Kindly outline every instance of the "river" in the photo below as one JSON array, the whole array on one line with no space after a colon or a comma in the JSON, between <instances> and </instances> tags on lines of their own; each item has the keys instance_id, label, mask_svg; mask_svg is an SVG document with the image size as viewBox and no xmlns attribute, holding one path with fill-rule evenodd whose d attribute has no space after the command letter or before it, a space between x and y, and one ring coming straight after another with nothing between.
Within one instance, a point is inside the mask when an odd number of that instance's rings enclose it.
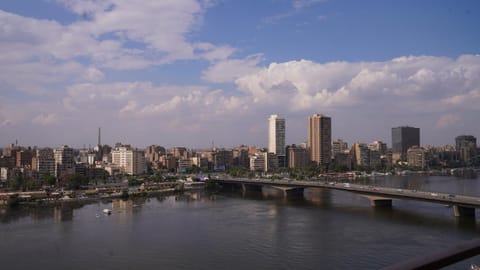
<instances>
[{"instance_id":1,"label":"river","mask_svg":"<svg viewBox=\"0 0 480 270\"><path fill-rule=\"evenodd\" d=\"M226 192L210 195L202 191L123 201L119 200L99 202L83 205L66 205L57 207L33 208L22 207L0 210L0 261L3 269L255 269L377 269L479 237L479 210L476 219L454 218L452 208L444 205L413 201L395 200L391 209L372 208L368 200L353 193L315 189L305 189L304 198L284 199L273 190L265 189L256 193ZM471 195L480 195L480 179L460 179L452 177L391 176L365 180L366 184ZM478 256L445 269L467 269L471 263L480 264ZM112 209L112 215L106 215L101 211L106 208Z\"/></svg>"}]
</instances>

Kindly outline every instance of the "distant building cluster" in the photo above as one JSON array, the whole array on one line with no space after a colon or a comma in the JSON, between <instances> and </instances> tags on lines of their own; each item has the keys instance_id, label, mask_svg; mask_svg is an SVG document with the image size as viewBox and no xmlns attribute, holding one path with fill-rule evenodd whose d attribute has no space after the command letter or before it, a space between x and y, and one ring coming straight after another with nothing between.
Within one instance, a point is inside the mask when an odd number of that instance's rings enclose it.
<instances>
[{"instance_id":1,"label":"distant building cluster","mask_svg":"<svg viewBox=\"0 0 480 270\"><path fill-rule=\"evenodd\" d=\"M6 182L19 175L37 179L47 176L53 176L59 181L67 176L77 174L86 176L92 179L120 175L141 175L158 171L182 173L216 171L224 171L234 168L242 168L257 172L266 172L279 168L301 168L315 166L322 166L328 170L341 169L345 170L385 168L394 165L407 166L422 169L438 166L448 167L477 165L480 163L478 146L475 137L471 135L461 135L455 138L455 144L438 147L427 145L422 147L420 143L420 128L405 126L395 127L391 129L392 140L390 149L385 142L375 141L371 143L355 142L350 145L342 139L332 140L332 118L321 114L314 114L307 118L306 141L296 144L286 145L286 119L275 113L268 118L268 148L243 145L231 148L214 148L203 150L195 150L184 147L175 147L168 149L158 145L151 145L144 149L135 148L129 145L118 143L113 146L102 145L99 131L97 145L92 148L74 149L66 145L54 149L50 148L24 147L13 143L1 151L0 164L0 182L4 187Z\"/></svg>"}]
</instances>

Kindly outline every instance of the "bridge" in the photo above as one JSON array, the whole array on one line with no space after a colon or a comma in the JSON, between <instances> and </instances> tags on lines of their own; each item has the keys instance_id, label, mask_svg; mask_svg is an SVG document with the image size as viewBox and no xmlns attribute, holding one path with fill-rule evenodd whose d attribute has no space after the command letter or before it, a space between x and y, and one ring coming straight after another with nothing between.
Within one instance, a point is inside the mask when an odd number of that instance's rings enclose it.
<instances>
[{"instance_id":1,"label":"bridge","mask_svg":"<svg viewBox=\"0 0 480 270\"><path fill-rule=\"evenodd\" d=\"M280 180L260 179L236 178L225 178L221 179L211 179L216 183L223 186L228 185L240 188L244 191L253 190L260 190L264 186L271 187L282 191L285 196L297 195L302 194L305 188L318 188L340 190L356 193L368 198L371 202L371 206L392 206L392 199L404 199L422 201L447 205L451 205L454 211L454 216L458 217L463 216L475 217L475 209L480 207L480 197L446 193L423 191L416 190L395 188L348 183L317 181Z\"/></svg>"}]
</instances>

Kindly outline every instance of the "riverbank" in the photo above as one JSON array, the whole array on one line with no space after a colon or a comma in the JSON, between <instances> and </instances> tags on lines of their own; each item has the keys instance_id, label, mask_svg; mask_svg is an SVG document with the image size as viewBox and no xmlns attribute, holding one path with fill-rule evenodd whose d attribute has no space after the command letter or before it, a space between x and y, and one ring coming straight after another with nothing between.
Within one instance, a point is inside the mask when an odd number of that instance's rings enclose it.
<instances>
[{"instance_id":1,"label":"riverbank","mask_svg":"<svg viewBox=\"0 0 480 270\"><path fill-rule=\"evenodd\" d=\"M0 193L0 207L8 207L17 205L40 206L54 206L62 204L92 203L105 200L134 198L139 197L148 197L158 195L167 195L186 192L187 191L203 189L205 188L205 183L197 183L194 185L184 185L172 187L165 187L154 189L150 187L147 189L141 186L127 189L114 190L111 192L100 192L97 190L83 190L78 191L68 190L60 192L48 193L44 191L32 192L16 192Z\"/></svg>"}]
</instances>

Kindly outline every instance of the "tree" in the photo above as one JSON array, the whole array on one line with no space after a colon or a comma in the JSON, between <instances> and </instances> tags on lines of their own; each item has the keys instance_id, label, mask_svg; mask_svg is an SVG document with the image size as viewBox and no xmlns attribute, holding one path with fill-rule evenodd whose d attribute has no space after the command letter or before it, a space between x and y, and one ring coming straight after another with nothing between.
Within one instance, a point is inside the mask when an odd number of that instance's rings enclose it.
<instances>
[{"instance_id":1,"label":"tree","mask_svg":"<svg viewBox=\"0 0 480 270\"><path fill-rule=\"evenodd\" d=\"M24 181L23 176L19 175L15 175L11 180L9 183L9 188L12 190L18 190L23 189L24 185Z\"/></svg>"},{"instance_id":2,"label":"tree","mask_svg":"<svg viewBox=\"0 0 480 270\"><path fill-rule=\"evenodd\" d=\"M56 177L49 174L46 174L42 176L42 181L44 185L51 186L55 185L57 181Z\"/></svg>"},{"instance_id":3,"label":"tree","mask_svg":"<svg viewBox=\"0 0 480 270\"><path fill-rule=\"evenodd\" d=\"M88 185L89 181L87 177L82 175L76 174L75 174L68 176L66 179L66 185L67 189L75 190L81 188L81 186Z\"/></svg>"}]
</instances>

